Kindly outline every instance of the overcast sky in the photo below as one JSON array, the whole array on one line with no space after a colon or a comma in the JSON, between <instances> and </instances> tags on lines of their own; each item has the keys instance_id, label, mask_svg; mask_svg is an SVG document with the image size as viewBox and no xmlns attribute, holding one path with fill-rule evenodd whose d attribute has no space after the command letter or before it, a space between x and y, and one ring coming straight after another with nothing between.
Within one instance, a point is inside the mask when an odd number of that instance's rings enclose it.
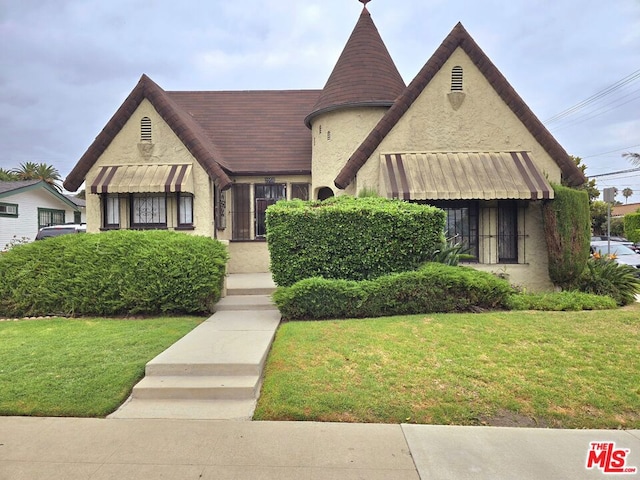
<instances>
[{"instance_id":1,"label":"overcast sky","mask_svg":"<svg viewBox=\"0 0 640 480\"><path fill-rule=\"evenodd\" d=\"M9 169L27 161L51 163L65 177L144 73L166 90L322 89L363 8L357 0L179 0L0 0L0 167ZM640 0L373 0L367 6L402 76L408 84L459 20L507 79L570 154L583 157L588 176L630 169L634 166L620 155L627 151L640 152ZM629 201L640 201L640 172L598 178L598 187L632 188L636 193ZM595 100L552 123L546 121L595 96Z\"/></svg>"}]
</instances>

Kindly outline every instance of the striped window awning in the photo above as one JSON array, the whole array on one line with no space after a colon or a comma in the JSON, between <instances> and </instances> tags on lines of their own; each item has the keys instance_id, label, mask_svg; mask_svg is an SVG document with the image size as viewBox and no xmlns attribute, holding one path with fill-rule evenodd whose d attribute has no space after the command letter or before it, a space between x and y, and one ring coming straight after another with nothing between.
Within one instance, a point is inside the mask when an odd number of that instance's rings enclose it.
<instances>
[{"instance_id":1,"label":"striped window awning","mask_svg":"<svg viewBox=\"0 0 640 480\"><path fill-rule=\"evenodd\" d=\"M95 179L90 187L90 192L94 194L113 193L146 193L193 192L192 165L188 164L180 164L166 165L151 164L149 165L130 165L108 166L101 167Z\"/></svg>"},{"instance_id":2,"label":"striped window awning","mask_svg":"<svg viewBox=\"0 0 640 480\"><path fill-rule=\"evenodd\" d=\"M381 155L381 174L388 197L409 200L468 200L522 199L531 200L552 199L554 195L552 187L534 164L528 152L429 152L425 153L398 153Z\"/></svg>"}]
</instances>

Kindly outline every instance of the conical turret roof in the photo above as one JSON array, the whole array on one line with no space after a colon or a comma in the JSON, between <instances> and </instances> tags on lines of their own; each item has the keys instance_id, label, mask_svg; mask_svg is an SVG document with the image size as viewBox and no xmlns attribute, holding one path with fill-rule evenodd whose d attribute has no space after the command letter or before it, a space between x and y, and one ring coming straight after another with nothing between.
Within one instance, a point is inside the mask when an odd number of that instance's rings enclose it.
<instances>
[{"instance_id":1,"label":"conical turret roof","mask_svg":"<svg viewBox=\"0 0 640 480\"><path fill-rule=\"evenodd\" d=\"M395 100L404 90L406 86L395 65L374 23L369 12L365 6L355 27L334 69L309 116L304 121L309 127L314 117L324 112L344 107L365 106L391 106Z\"/></svg>"}]
</instances>

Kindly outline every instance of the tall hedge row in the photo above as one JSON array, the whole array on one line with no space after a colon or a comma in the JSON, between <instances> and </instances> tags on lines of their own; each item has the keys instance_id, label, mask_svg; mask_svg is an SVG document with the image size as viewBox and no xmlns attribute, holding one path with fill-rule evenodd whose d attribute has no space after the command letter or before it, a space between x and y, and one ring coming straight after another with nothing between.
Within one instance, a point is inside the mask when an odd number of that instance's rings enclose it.
<instances>
[{"instance_id":1,"label":"tall hedge row","mask_svg":"<svg viewBox=\"0 0 640 480\"><path fill-rule=\"evenodd\" d=\"M547 242L549 269L550 278L555 284L564 288L571 288L585 269L589 256L590 234L590 222L589 199L587 191L580 191L566 187L554 185L554 200L545 203L543 211L545 237Z\"/></svg>"},{"instance_id":2,"label":"tall hedge row","mask_svg":"<svg viewBox=\"0 0 640 480\"><path fill-rule=\"evenodd\" d=\"M624 216L624 233L626 238L631 241L636 242L640 242L640 213L632 213Z\"/></svg>"},{"instance_id":3,"label":"tall hedge row","mask_svg":"<svg viewBox=\"0 0 640 480\"><path fill-rule=\"evenodd\" d=\"M0 317L14 317L44 315L116 315L172 313L209 313L220 296L226 267L227 251L221 243L210 238L165 231L114 231L97 234L64 235L16 247L0 255Z\"/></svg>"},{"instance_id":4,"label":"tall hedge row","mask_svg":"<svg viewBox=\"0 0 640 480\"><path fill-rule=\"evenodd\" d=\"M428 255L443 246L444 238L445 212L433 207L375 197L359 198L340 196L320 202L305 202L297 200L277 203L267 209L266 216L268 244L274 281L280 286L289 286L304 278L319 277L331 279L361 280L374 278L391 273L416 269L428 259Z\"/></svg>"}]
</instances>

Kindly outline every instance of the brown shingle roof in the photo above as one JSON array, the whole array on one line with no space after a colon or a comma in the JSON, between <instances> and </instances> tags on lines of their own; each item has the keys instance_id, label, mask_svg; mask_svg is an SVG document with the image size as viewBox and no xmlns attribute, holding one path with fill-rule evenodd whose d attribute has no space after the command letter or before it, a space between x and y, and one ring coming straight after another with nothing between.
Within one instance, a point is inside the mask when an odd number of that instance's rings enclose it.
<instances>
[{"instance_id":1,"label":"brown shingle roof","mask_svg":"<svg viewBox=\"0 0 640 480\"><path fill-rule=\"evenodd\" d=\"M134 89L82 157L66 179L64 185L67 190L74 191L81 185L87 173L138 107L144 98L148 99L197 160L222 189L229 188L232 182L228 174L262 174L311 173L311 133L305 128L303 120L320 93L318 90L297 91L182 92L166 92L144 74Z\"/></svg>"},{"instance_id":2,"label":"brown shingle roof","mask_svg":"<svg viewBox=\"0 0 640 480\"><path fill-rule=\"evenodd\" d=\"M193 118L207 137L211 138L222 155L219 162L225 170L234 174L311 174L311 132L304 126L304 118L318 97L319 90L290 91L221 91L199 92L167 92L171 99Z\"/></svg>"},{"instance_id":3,"label":"brown shingle roof","mask_svg":"<svg viewBox=\"0 0 640 480\"><path fill-rule=\"evenodd\" d=\"M320 96L304 123L310 126L312 119L320 113L342 107L361 106L391 106L397 97L403 92L406 87L368 11L365 7L349 39Z\"/></svg>"},{"instance_id":4,"label":"brown shingle roof","mask_svg":"<svg viewBox=\"0 0 640 480\"><path fill-rule=\"evenodd\" d=\"M463 27L461 23L458 23L414 79L350 158L334 181L337 188L344 189L352 182L359 170L410 107L456 49L460 47L464 50L495 90L540 144L556 162L561 169L563 177L568 184L574 186L584 183L586 179L568 154L549 132Z\"/></svg>"}]
</instances>

